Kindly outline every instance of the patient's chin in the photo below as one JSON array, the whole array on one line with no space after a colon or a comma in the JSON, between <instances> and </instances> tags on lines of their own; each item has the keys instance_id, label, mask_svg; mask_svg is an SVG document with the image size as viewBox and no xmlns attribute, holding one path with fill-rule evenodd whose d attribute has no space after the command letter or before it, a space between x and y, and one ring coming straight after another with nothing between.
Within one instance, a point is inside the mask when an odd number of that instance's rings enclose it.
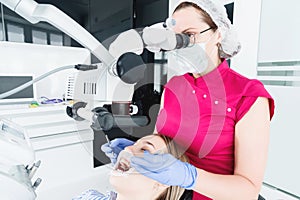
<instances>
[{"instance_id":1,"label":"patient's chin","mask_svg":"<svg viewBox=\"0 0 300 200\"><path fill-rule=\"evenodd\" d=\"M125 173L121 171L117 170L112 170L110 175L109 180L110 184L115 188L123 187L127 187L126 185L130 184L134 181L132 177L131 179L131 174L129 173Z\"/></svg>"},{"instance_id":2,"label":"patient's chin","mask_svg":"<svg viewBox=\"0 0 300 200\"><path fill-rule=\"evenodd\" d=\"M109 178L109 181L111 185L115 190L117 193L122 192L120 193L127 192L134 192L137 190L141 191L150 189L151 187L152 189L151 185L153 185L155 181L144 176L140 174L135 171L127 173L124 174L126 175L122 175L122 172L116 173L115 174L116 170L113 170L113 171Z\"/></svg>"},{"instance_id":3,"label":"patient's chin","mask_svg":"<svg viewBox=\"0 0 300 200\"><path fill-rule=\"evenodd\" d=\"M111 185L117 193L121 193L130 191L132 187L133 188L137 188L136 187L135 181L127 178L129 177L119 176L110 176L109 181Z\"/></svg>"}]
</instances>

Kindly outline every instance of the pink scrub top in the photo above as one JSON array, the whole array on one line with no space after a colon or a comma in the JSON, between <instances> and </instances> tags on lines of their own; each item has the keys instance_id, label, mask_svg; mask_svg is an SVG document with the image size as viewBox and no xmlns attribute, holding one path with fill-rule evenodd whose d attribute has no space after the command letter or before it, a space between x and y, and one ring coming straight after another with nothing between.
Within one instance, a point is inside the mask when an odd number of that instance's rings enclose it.
<instances>
[{"instance_id":1,"label":"pink scrub top","mask_svg":"<svg viewBox=\"0 0 300 200\"><path fill-rule=\"evenodd\" d=\"M172 138L185 149L191 163L198 168L205 170L212 173L230 175L234 173L234 140L235 126L240 119L246 114L258 97L264 97L269 99L270 120L274 113L274 101L261 82L255 79L249 79L230 69L225 59L218 67L211 72L205 75L195 79L191 74L185 74L181 76L175 76L165 85L164 96L164 104L157 118L156 127L158 132ZM206 200L211 199L198 193L194 192L193 197L194 200Z\"/></svg>"}]
</instances>

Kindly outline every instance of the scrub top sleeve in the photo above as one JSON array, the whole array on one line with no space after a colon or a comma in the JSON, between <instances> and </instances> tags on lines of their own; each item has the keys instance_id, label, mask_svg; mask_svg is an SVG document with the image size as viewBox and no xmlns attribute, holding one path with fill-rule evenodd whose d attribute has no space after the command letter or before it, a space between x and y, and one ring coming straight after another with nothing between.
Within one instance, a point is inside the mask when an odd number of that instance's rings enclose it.
<instances>
[{"instance_id":1,"label":"scrub top sleeve","mask_svg":"<svg viewBox=\"0 0 300 200\"><path fill-rule=\"evenodd\" d=\"M264 86L261 82L257 80L252 80L254 81L249 82L245 88L237 105L236 119L237 123L250 109L253 104L254 104L258 97L264 97L268 99L269 101L270 118L271 120L274 114L274 108L275 108L274 104L274 100L264 87Z\"/></svg>"}]
</instances>

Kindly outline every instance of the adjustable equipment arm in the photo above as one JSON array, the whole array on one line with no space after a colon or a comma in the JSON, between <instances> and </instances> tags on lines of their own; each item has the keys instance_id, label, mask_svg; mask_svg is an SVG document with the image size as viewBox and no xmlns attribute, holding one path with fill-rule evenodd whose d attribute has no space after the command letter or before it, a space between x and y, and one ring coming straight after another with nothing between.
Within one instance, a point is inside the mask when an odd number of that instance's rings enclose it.
<instances>
[{"instance_id":1,"label":"adjustable equipment arm","mask_svg":"<svg viewBox=\"0 0 300 200\"><path fill-rule=\"evenodd\" d=\"M102 44L96 39L86 30L71 18L56 7L49 4L39 4L33 0L0 0L0 2L30 22L34 24L40 22L47 22L65 33L71 37L83 46L90 50L93 55L94 55L107 66L109 66L114 62L114 58Z\"/></svg>"}]
</instances>

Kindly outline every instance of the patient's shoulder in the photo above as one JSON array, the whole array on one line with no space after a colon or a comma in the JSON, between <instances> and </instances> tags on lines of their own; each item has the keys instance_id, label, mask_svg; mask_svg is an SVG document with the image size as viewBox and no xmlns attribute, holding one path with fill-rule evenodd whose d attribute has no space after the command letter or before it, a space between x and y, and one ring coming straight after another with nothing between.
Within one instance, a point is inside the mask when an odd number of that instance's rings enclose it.
<instances>
[{"instance_id":1,"label":"patient's shoulder","mask_svg":"<svg viewBox=\"0 0 300 200\"><path fill-rule=\"evenodd\" d=\"M79 196L72 199L73 200L91 200L89 199L98 200L115 200L116 198L116 193L112 192L111 192L107 195L105 195L101 193L96 190L95 190L89 189L91 190L88 190L84 192L80 195Z\"/></svg>"}]
</instances>

